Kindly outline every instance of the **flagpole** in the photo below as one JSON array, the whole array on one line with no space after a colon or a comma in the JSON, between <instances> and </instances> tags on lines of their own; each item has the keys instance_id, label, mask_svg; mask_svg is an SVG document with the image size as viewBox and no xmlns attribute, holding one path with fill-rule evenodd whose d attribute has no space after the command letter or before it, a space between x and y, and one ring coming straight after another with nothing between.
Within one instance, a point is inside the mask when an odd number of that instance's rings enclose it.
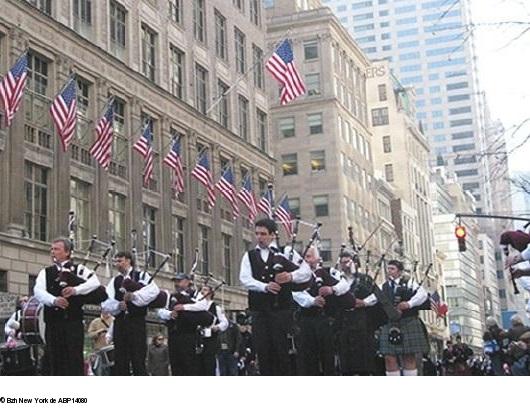
<instances>
[{"instance_id":1,"label":"flagpole","mask_svg":"<svg viewBox=\"0 0 530 409\"><path fill-rule=\"evenodd\" d=\"M97 123L106 112L109 106L114 103L115 96L111 96L107 101L104 106L102 111L97 117L97 121L94 121L94 119L90 119L87 124L92 124ZM91 129L92 128L87 128L87 130L78 138L76 138L80 141L84 139L84 138ZM94 143L96 142L95 140Z\"/></svg>"},{"instance_id":2,"label":"flagpole","mask_svg":"<svg viewBox=\"0 0 530 409\"><path fill-rule=\"evenodd\" d=\"M273 53L277 50L280 44L287 39L290 33L291 29L289 28L285 35L281 40L277 42L272 50L268 53L267 57L263 56L261 60L256 61L252 66L239 76L236 80L221 96L217 97L207 110L205 114L208 115L222 100L226 96L240 83L242 79L246 77L250 72L254 71L257 66L265 61L271 57Z\"/></svg>"}]
</instances>

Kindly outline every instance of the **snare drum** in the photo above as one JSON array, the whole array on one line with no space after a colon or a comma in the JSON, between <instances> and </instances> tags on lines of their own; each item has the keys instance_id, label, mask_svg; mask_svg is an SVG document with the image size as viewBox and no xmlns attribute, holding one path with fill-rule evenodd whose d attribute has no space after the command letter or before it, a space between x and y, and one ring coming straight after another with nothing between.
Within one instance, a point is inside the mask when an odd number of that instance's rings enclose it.
<instances>
[{"instance_id":1,"label":"snare drum","mask_svg":"<svg viewBox=\"0 0 530 409\"><path fill-rule=\"evenodd\" d=\"M23 311L21 322L21 332L22 338L27 345L45 344L45 326L43 314L44 310L43 306L36 297L31 297L25 307Z\"/></svg>"},{"instance_id":2,"label":"snare drum","mask_svg":"<svg viewBox=\"0 0 530 409\"><path fill-rule=\"evenodd\" d=\"M1 374L6 376L19 375L30 375L34 374L34 366L32 358L31 360L30 345L19 345L14 348L8 348L5 346L0 347L0 354L2 361L2 369Z\"/></svg>"}]
</instances>

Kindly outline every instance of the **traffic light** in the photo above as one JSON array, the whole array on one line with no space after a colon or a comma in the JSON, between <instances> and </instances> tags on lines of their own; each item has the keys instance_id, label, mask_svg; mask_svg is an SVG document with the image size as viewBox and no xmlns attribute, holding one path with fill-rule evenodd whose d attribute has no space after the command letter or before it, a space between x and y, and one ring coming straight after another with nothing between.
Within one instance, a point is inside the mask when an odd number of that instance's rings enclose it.
<instances>
[{"instance_id":1,"label":"traffic light","mask_svg":"<svg viewBox=\"0 0 530 409\"><path fill-rule=\"evenodd\" d=\"M466 251L466 240L465 242L466 234L466 230L464 226L460 225L458 225L455 229L455 235L458 240L458 244L459 252L463 252Z\"/></svg>"}]
</instances>

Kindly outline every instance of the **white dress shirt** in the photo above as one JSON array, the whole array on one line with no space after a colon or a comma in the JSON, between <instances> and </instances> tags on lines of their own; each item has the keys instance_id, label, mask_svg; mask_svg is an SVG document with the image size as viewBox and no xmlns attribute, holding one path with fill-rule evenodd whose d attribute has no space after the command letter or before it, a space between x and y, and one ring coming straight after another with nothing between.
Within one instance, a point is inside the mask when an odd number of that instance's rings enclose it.
<instances>
[{"instance_id":1,"label":"white dress shirt","mask_svg":"<svg viewBox=\"0 0 530 409\"><path fill-rule=\"evenodd\" d=\"M370 307L375 305L378 301L376 296L372 293L366 297L361 300L364 302L365 306ZM350 288L354 280L354 276L353 276L347 275L349 276L345 276L345 280L346 280L348 284L348 288Z\"/></svg>"},{"instance_id":2,"label":"white dress shirt","mask_svg":"<svg viewBox=\"0 0 530 409\"><path fill-rule=\"evenodd\" d=\"M265 283L255 279L252 275L252 270L248 253L247 251L241 260L240 275L240 282L247 290L258 292L267 292L266 288L268 283ZM312 273L309 265L303 260L299 268L291 272L292 276L292 283L301 283L309 281ZM276 247L276 243L272 242L270 246L263 249L256 245L256 247L259 251L261 258L265 263L268 259L270 251L269 247L272 247ZM293 262L298 265L302 259L300 255L294 250ZM289 258L290 246L285 246L283 253L284 257Z\"/></svg>"},{"instance_id":3,"label":"white dress shirt","mask_svg":"<svg viewBox=\"0 0 530 409\"><path fill-rule=\"evenodd\" d=\"M222 309L219 305L216 305L216 315L219 322L217 324L212 325L212 327L215 325L219 328L219 332L223 332L224 331L228 328L229 324L229 323ZM208 304L209 304L208 309L210 308L213 301L209 301Z\"/></svg>"},{"instance_id":4,"label":"white dress shirt","mask_svg":"<svg viewBox=\"0 0 530 409\"><path fill-rule=\"evenodd\" d=\"M132 293L133 295L132 304L138 307L142 307L146 306L154 300L158 295L160 291L154 280L149 284L150 276L146 271L140 274L139 283L144 284L144 287ZM116 294L115 293L114 283L116 277L113 277L107 285L106 290L108 297L101 305L101 308L104 309L114 316L118 315L122 312L119 307L119 301L115 299ZM131 266L124 275L124 279L130 276L133 270Z\"/></svg>"},{"instance_id":5,"label":"white dress shirt","mask_svg":"<svg viewBox=\"0 0 530 409\"><path fill-rule=\"evenodd\" d=\"M187 304L183 304L183 308L185 311L196 312L203 311L207 311L210 305L210 301L203 297L199 293L199 297L197 300L192 298L193 303ZM169 310L170 297L168 297L168 303L166 308L161 308L157 310L158 317L162 320L167 321L171 319L171 310ZM190 295L187 292L186 295Z\"/></svg>"},{"instance_id":6,"label":"white dress shirt","mask_svg":"<svg viewBox=\"0 0 530 409\"><path fill-rule=\"evenodd\" d=\"M309 308L317 305L315 303L315 298L306 290L304 291L300 291L292 292L293 298L297 304L304 308ZM334 269L330 269L331 276L339 281L337 284L331 287L333 289L333 293L338 296L345 294L349 289L349 285L345 278L341 276L339 271ZM312 273L314 278L317 277Z\"/></svg>"},{"instance_id":7,"label":"white dress shirt","mask_svg":"<svg viewBox=\"0 0 530 409\"><path fill-rule=\"evenodd\" d=\"M13 313L8 320L5 325L4 330L5 337L8 338L9 336L13 337L18 329L20 328L20 319L22 314L22 310L18 310Z\"/></svg>"},{"instance_id":8,"label":"white dress shirt","mask_svg":"<svg viewBox=\"0 0 530 409\"><path fill-rule=\"evenodd\" d=\"M417 282L411 279L406 282L406 287L416 292L416 294L407 302L411 308L413 308L421 305L428 299L428 294L423 287L419 286ZM391 286L394 281L396 289L399 285L400 280L399 278L395 280L389 276L388 281Z\"/></svg>"},{"instance_id":9,"label":"white dress shirt","mask_svg":"<svg viewBox=\"0 0 530 409\"><path fill-rule=\"evenodd\" d=\"M74 287L76 295L85 295L97 289L100 285L99 279L94 272L81 264L77 266L77 276L87 281ZM34 288L34 293L39 302L47 306L53 306L55 301L56 297L48 292L46 286L46 269L42 269L38 274ZM67 260L60 263L62 267L71 260Z\"/></svg>"}]
</instances>

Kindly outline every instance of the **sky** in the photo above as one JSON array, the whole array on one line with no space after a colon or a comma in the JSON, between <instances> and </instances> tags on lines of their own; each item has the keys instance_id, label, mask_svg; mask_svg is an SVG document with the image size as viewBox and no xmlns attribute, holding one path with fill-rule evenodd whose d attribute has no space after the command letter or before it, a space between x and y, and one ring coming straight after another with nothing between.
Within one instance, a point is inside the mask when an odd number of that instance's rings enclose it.
<instances>
[{"instance_id":1,"label":"sky","mask_svg":"<svg viewBox=\"0 0 530 409\"><path fill-rule=\"evenodd\" d=\"M478 63L480 86L486 93L492 118L501 120L506 130L506 140L508 144L508 150L523 142L530 132L530 0L471 0L472 19L476 26L474 34ZM509 162L511 171L530 171L530 140L510 155ZM522 123L529 118L529 122L514 134L514 127ZM516 39L525 29L529 30L520 37Z\"/></svg>"}]
</instances>

